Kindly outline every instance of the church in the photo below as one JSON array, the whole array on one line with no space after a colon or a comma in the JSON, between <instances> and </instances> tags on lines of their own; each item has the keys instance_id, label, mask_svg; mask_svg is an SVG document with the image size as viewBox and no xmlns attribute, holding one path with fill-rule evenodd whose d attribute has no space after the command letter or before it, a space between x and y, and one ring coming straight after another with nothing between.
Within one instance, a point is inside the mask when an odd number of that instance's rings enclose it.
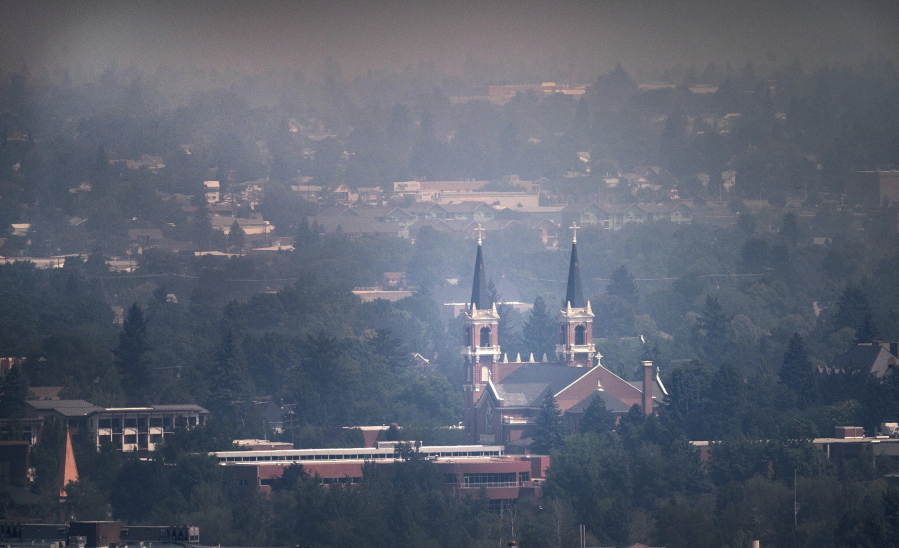
<instances>
[{"instance_id":1,"label":"church","mask_svg":"<svg viewBox=\"0 0 899 548\"><path fill-rule=\"evenodd\" d=\"M462 312L463 340L461 351L464 361L464 422L467 444L503 444L509 452L524 451L530 443L534 419L541 408L548 392L554 396L567 428L575 430L583 413L594 397L599 396L613 413L625 413L636 403L649 415L664 397L665 390L651 362L642 362L643 382L628 382L602 366L593 342L593 313L590 302L584 296L577 251L577 226L573 225L572 246L564 306L558 313L558 341L554 360L537 362L532 356L529 361L509 361L500 347L498 337L499 316L495 303L487 301L487 279L482 251L482 240L479 232L471 297L467 309Z\"/></svg>"}]
</instances>

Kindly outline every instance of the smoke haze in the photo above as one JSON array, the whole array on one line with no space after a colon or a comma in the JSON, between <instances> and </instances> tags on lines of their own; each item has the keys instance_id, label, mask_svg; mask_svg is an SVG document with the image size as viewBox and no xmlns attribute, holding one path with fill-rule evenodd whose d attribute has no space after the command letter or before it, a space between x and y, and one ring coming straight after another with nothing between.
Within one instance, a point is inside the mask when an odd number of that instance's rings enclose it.
<instances>
[{"instance_id":1,"label":"smoke haze","mask_svg":"<svg viewBox=\"0 0 899 548\"><path fill-rule=\"evenodd\" d=\"M631 69L650 71L679 64L701 68L711 61L739 66L746 62L781 64L797 59L808 65L853 63L878 54L899 59L899 2L879 0L835 0L799 2L718 0L669 1L565 0L554 2L520 0L484 2L436 0L373 2L342 0L175 2L13 0L0 6L2 49L0 65L6 72L26 65L41 70L70 69L74 75L95 73L113 64L149 69L162 65L244 71L291 68L309 70L331 57L349 74L375 69L398 69L426 60L445 72L459 69L469 58L488 63L554 63L562 67L575 62L581 71L607 71L616 61Z\"/></svg>"}]
</instances>

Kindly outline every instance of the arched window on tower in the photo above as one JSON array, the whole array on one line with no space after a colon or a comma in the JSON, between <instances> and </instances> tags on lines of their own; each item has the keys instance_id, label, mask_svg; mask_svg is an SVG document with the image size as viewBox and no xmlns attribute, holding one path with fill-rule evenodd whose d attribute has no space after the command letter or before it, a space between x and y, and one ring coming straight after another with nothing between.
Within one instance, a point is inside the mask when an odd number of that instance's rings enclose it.
<instances>
[{"instance_id":1,"label":"arched window on tower","mask_svg":"<svg viewBox=\"0 0 899 548\"><path fill-rule=\"evenodd\" d=\"M490 337L491 331L489 327L485 326L480 329L480 342L479 347L491 347Z\"/></svg>"},{"instance_id":2,"label":"arched window on tower","mask_svg":"<svg viewBox=\"0 0 899 548\"><path fill-rule=\"evenodd\" d=\"M464 336L463 345L466 346L471 346L472 342L472 333L471 326L465 326L464 332Z\"/></svg>"},{"instance_id":3,"label":"arched window on tower","mask_svg":"<svg viewBox=\"0 0 899 548\"><path fill-rule=\"evenodd\" d=\"M586 327L582 325L575 326L575 345L586 345Z\"/></svg>"},{"instance_id":4,"label":"arched window on tower","mask_svg":"<svg viewBox=\"0 0 899 548\"><path fill-rule=\"evenodd\" d=\"M559 344L563 345L567 345L567 326L565 325L561 325L560 327Z\"/></svg>"}]
</instances>

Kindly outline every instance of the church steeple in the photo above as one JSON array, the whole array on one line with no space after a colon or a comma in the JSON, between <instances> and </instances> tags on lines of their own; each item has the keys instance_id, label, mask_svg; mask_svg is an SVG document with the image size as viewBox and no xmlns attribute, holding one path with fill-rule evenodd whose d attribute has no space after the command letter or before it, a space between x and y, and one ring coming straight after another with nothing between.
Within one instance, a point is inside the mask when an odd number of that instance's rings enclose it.
<instances>
[{"instance_id":1,"label":"church steeple","mask_svg":"<svg viewBox=\"0 0 899 548\"><path fill-rule=\"evenodd\" d=\"M579 264L577 249L576 234L577 225L573 223L574 234L571 253L567 286L565 306L569 305L574 308L584 308L587 306L584 296Z\"/></svg>"},{"instance_id":2,"label":"church steeple","mask_svg":"<svg viewBox=\"0 0 899 548\"><path fill-rule=\"evenodd\" d=\"M488 303L486 274L483 261L481 241L479 237L474 270L474 276L470 304L471 306L480 310L490 308L492 303Z\"/></svg>"},{"instance_id":3,"label":"church steeple","mask_svg":"<svg viewBox=\"0 0 899 548\"><path fill-rule=\"evenodd\" d=\"M570 262L567 288L565 301L559 313L560 334L557 349L557 354L561 360L571 366L581 366L592 367L596 353L592 335L592 324L594 315L589 302L584 296L577 251L577 243L576 236L578 227L575 222L571 227L573 233L572 248Z\"/></svg>"},{"instance_id":4,"label":"church steeple","mask_svg":"<svg viewBox=\"0 0 899 548\"><path fill-rule=\"evenodd\" d=\"M487 285L482 250L482 227L478 225L478 242L471 298L468 309L461 312L463 333L461 353L465 362L466 377L464 386L465 394L465 417L466 437L471 444L479 440L480 434L493 435L479 429L475 407L487 385L491 381L494 369L501 360L502 355L498 337L499 316L494 303L490 301L487 295Z\"/></svg>"}]
</instances>

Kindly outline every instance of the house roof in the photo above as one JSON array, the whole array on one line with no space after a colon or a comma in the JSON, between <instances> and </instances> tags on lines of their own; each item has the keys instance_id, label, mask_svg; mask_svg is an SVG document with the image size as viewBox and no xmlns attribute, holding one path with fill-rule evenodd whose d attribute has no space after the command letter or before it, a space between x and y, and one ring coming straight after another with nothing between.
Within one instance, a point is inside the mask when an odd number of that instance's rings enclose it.
<instances>
[{"instance_id":1,"label":"house roof","mask_svg":"<svg viewBox=\"0 0 899 548\"><path fill-rule=\"evenodd\" d=\"M420 188L423 190L442 191L461 190L477 190L487 185L489 181L420 181Z\"/></svg>"},{"instance_id":2,"label":"house roof","mask_svg":"<svg viewBox=\"0 0 899 548\"><path fill-rule=\"evenodd\" d=\"M160 228L151 228L149 229L128 229L129 240L134 240L138 239L142 237L146 237L152 240L162 240L163 236Z\"/></svg>"},{"instance_id":3,"label":"house roof","mask_svg":"<svg viewBox=\"0 0 899 548\"><path fill-rule=\"evenodd\" d=\"M357 211L347 206L329 207L324 208L318 213L317 217L326 217L349 216L358 216Z\"/></svg>"},{"instance_id":4,"label":"house roof","mask_svg":"<svg viewBox=\"0 0 899 548\"><path fill-rule=\"evenodd\" d=\"M448 212L473 212L479 209L484 208L492 209L491 207L483 202L473 201L464 201L459 203L443 204L442 207Z\"/></svg>"},{"instance_id":5,"label":"house roof","mask_svg":"<svg viewBox=\"0 0 899 548\"><path fill-rule=\"evenodd\" d=\"M86 416L97 411L101 411L104 409L84 400L28 400L26 403L35 410L40 411L54 411L66 417L75 417Z\"/></svg>"},{"instance_id":6,"label":"house roof","mask_svg":"<svg viewBox=\"0 0 899 548\"><path fill-rule=\"evenodd\" d=\"M827 365L830 369L842 371L865 371L881 378L890 373L892 369L899 365L899 358L878 343L873 344L859 344L846 353L836 357Z\"/></svg>"},{"instance_id":7,"label":"house roof","mask_svg":"<svg viewBox=\"0 0 899 548\"><path fill-rule=\"evenodd\" d=\"M336 232L339 226L343 234L386 234L399 235L405 229L395 222L380 222L376 219L363 217L346 216L348 217L312 217L309 221L314 221L318 223L325 232L331 233Z\"/></svg>"}]
</instances>

